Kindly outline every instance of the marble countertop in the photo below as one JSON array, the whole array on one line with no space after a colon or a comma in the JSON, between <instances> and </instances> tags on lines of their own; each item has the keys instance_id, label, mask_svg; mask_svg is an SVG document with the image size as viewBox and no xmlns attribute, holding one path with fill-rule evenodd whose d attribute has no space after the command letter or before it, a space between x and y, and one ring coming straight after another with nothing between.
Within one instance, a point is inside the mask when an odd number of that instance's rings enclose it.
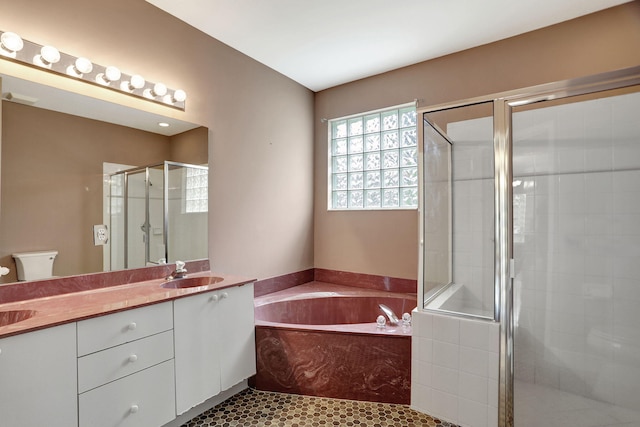
<instances>
[{"instance_id":1,"label":"marble countertop","mask_svg":"<svg viewBox=\"0 0 640 427\"><path fill-rule=\"evenodd\" d=\"M241 277L225 275L218 275L208 271L188 274L188 278L197 277L215 277L223 280L203 281L204 285L185 288L166 288L162 286L166 279L156 279L56 295L4 303L0 303L0 338L13 335L116 312L184 297L200 293L214 291L254 282L256 280ZM6 318L10 318L17 311L34 311L36 313L30 318L6 325L2 317L4 312Z\"/></svg>"}]
</instances>

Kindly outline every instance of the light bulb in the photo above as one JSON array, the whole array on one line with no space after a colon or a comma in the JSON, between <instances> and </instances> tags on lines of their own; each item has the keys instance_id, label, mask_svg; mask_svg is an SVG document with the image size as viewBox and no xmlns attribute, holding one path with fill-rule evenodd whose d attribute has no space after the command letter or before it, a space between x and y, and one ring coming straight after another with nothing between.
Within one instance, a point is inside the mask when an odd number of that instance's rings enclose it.
<instances>
[{"instance_id":1,"label":"light bulb","mask_svg":"<svg viewBox=\"0 0 640 427\"><path fill-rule=\"evenodd\" d=\"M145 79L142 76L138 75L133 75L130 82L130 86L135 89L140 89L144 87L146 82L145 83Z\"/></svg>"},{"instance_id":2,"label":"light bulb","mask_svg":"<svg viewBox=\"0 0 640 427\"><path fill-rule=\"evenodd\" d=\"M155 96L163 97L167 92L167 86L162 83L157 83L154 85L153 92Z\"/></svg>"},{"instance_id":3,"label":"light bulb","mask_svg":"<svg viewBox=\"0 0 640 427\"><path fill-rule=\"evenodd\" d=\"M173 95L169 94L168 94L163 97L163 101L167 104L173 105L176 102L184 102L186 99L186 94L183 90L177 89L179 90L174 91Z\"/></svg>"},{"instance_id":4,"label":"light bulb","mask_svg":"<svg viewBox=\"0 0 640 427\"><path fill-rule=\"evenodd\" d=\"M93 65L91 61L86 58L82 57L80 57L76 59L75 63L75 67L80 73L85 74L90 73L93 69Z\"/></svg>"},{"instance_id":5,"label":"light bulb","mask_svg":"<svg viewBox=\"0 0 640 427\"><path fill-rule=\"evenodd\" d=\"M56 63L60 60L60 52L55 47L51 46L43 46L41 49L41 56L43 60L51 64Z\"/></svg>"},{"instance_id":6,"label":"light bulb","mask_svg":"<svg viewBox=\"0 0 640 427\"><path fill-rule=\"evenodd\" d=\"M132 92L136 89L140 89L144 87L146 83L143 77L139 75L134 75L130 77L130 81L123 81L120 86L121 90L128 92Z\"/></svg>"},{"instance_id":7,"label":"light bulb","mask_svg":"<svg viewBox=\"0 0 640 427\"><path fill-rule=\"evenodd\" d=\"M18 34L11 32L4 32L0 37L0 53L6 56L9 56L15 58L17 52L23 49L24 43L22 39Z\"/></svg>"},{"instance_id":8,"label":"light bulb","mask_svg":"<svg viewBox=\"0 0 640 427\"><path fill-rule=\"evenodd\" d=\"M109 66L105 68L104 73L99 73L96 77L97 82L104 85L108 85L112 82L119 80L121 77L121 72L117 67L113 66Z\"/></svg>"},{"instance_id":9,"label":"light bulb","mask_svg":"<svg viewBox=\"0 0 640 427\"><path fill-rule=\"evenodd\" d=\"M93 70L93 65L89 59L82 57L78 57L75 61L73 65L71 65L67 68L67 72L70 76L75 77L81 78L84 74L89 73Z\"/></svg>"},{"instance_id":10,"label":"light bulb","mask_svg":"<svg viewBox=\"0 0 640 427\"><path fill-rule=\"evenodd\" d=\"M121 77L121 73L119 69L117 67L113 66L109 66L107 67L106 67L104 75L109 81L116 81L120 79Z\"/></svg>"},{"instance_id":11,"label":"light bulb","mask_svg":"<svg viewBox=\"0 0 640 427\"><path fill-rule=\"evenodd\" d=\"M175 101L179 102L183 102L185 101L187 96L185 91L180 89L179 89L175 91L173 97Z\"/></svg>"},{"instance_id":12,"label":"light bulb","mask_svg":"<svg viewBox=\"0 0 640 427\"><path fill-rule=\"evenodd\" d=\"M149 99L154 99L157 95L157 97L161 97L165 95L167 92L167 86L162 83L156 83L152 89L145 89L142 95Z\"/></svg>"},{"instance_id":13,"label":"light bulb","mask_svg":"<svg viewBox=\"0 0 640 427\"><path fill-rule=\"evenodd\" d=\"M61 55L57 48L48 45L42 47L39 55L36 55L33 59L33 63L36 65L47 68L51 68L52 65L60 61Z\"/></svg>"}]
</instances>

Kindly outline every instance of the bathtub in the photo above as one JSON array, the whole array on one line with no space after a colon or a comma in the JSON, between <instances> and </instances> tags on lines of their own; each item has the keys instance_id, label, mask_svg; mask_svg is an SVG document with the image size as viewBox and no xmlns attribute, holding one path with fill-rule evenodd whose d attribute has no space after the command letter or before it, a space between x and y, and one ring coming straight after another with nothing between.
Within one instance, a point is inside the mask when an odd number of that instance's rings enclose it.
<instances>
[{"instance_id":1,"label":"bathtub","mask_svg":"<svg viewBox=\"0 0 640 427\"><path fill-rule=\"evenodd\" d=\"M382 313L377 304L386 304L400 317L406 312L410 313L416 305L415 294L392 293L319 282L313 282L255 298L257 372L254 386L260 390L357 400L410 404L411 328L402 325L377 328L376 319Z\"/></svg>"}]
</instances>

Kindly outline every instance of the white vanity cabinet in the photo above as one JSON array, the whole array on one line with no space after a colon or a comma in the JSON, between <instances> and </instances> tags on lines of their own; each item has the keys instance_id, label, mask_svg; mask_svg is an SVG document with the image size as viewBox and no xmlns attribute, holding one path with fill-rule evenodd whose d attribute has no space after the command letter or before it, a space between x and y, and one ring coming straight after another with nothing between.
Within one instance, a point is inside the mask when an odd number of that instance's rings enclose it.
<instances>
[{"instance_id":1,"label":"white vanity cabinet","mask_svg":"<svg viewBox=\"0 0 640 427\"><path fill-rule=\"evenodd\" d=\"M255 331L254 312L254 287L252 283L242 286L236 287L221 291L219 318L220 345L220 358L221 390L226 390L243 380L248 378L256 373Z\"/></svg>"},{"instance_id":2,"label":"white vanity cabinet","mask_svg":"<svg viewBox=\"0 0 640 427\"><path fill-rule=\"evenodd\" d=\"M0 339L0 424L4 427L46 426L53 427L69 427L77 425L76 323L62 325Z\"/></svg>"},{"instance_id":3,"label":"white vanity cabinet","mask_svg":"<svg viewBox=\"0 0 640 427\"><path fill-rule=\"evenodd\" d=\"M176 409L178 415L214 396L247 378L255 373L255 338L253 296L253 283L183 298L174 301L174 317L176 380Z\"/></svg>"},{"instance_id":4,"label":"white vanity cabinet","mask_svg":"<svg viewBox=\"0 0 640 427\"><path fill-rule=\"evenodd\" d=\"M172 302L166 302L78 322L77 338L78 342L78 414L80 427L157 427L175 419L175 398Z\"/></svg>"}]
</instances>

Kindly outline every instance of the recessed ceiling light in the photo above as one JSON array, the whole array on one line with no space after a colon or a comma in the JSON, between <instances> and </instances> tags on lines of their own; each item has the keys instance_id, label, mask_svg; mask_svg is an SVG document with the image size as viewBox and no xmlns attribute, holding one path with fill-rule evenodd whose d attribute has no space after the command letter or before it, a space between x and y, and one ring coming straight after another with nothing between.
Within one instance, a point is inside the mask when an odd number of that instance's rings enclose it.
<instances>
[{"instance_id":1,"label":"recessed ceiling light","mask_svg":"<svg viewBox=\"0 0 640 427\"><path fill-rule=\"evenodd\" d=\"M161 127L168 127L171 125L168 123L164 122L160 122L157 124Z\"/></svg>"}]
</instances>

